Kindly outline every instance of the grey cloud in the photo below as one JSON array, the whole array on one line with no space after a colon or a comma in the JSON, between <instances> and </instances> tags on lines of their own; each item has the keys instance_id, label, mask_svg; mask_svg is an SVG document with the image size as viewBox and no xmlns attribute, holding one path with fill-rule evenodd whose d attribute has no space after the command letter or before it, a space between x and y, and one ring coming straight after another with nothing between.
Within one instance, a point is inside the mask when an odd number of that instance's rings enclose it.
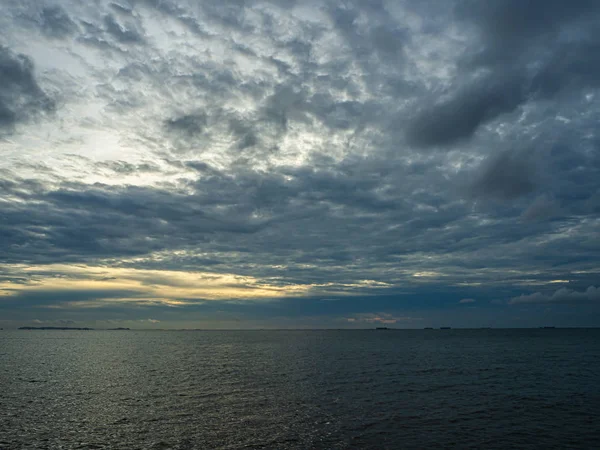
<instances>
[{"instance_id":1,"label":"grey cloud","mask_svg":"<svg viewBox=\"0 0 600 450\"><path fill-rule=\"evenodd\" d=\"M258 139L255 132L251 126L243 120L235 118L232 118L229 125L232 133L236 139L238 148L241 150L254 146L258 144Z\"/></svg>"},{"instance_id":2,"label":"grey cloud","mask_svg":"<svg viewBox=\"0 0 600 450\"><path fill-rule=\"evenodd\" d=\"M40 87L36 79L32 60L23 54L16 54L6 47L0 46L0 130L11 131L16 124L26 122L54 111L55 103Z\"/></svg>"},{"instance_id":3,"label":"grey cloud","mask_svg":"<svg viewBox=\"0 0 600 450\"><path fill-rule=\"evenodd\" d=\"M100 185L86 186L76 183L67 183L61 189L51 190L40 184L15 181L5 181L2 186L3 196L8 199L21 199L38 203L38 207L32 210L19 203L9 203L4 211L3 220L0 224L0 231L4 237L0 250L5 261L21 259L40 262L54 260L74 260L142 254L165 248L175 248L200 242L213 233L254 233L263 226L260 221L252 219L253 204L246 205L237 197L243 197L234 183L223 180L213 181L208 179L206 189L195 195L186 195L180 192L149 188L133 187L118 188ZM211 198L219 194L212 189L219 186L227 190L224 196Z\"/></svg>"},{"instance_id":4,"label":"grey cloud","mask_svg":"<svg viewBox=\"0 0 600 450\"><path fill-rule=\"evenodd\" d=\"M102 29L98 26L91 22L85 20L81 20L80 23L83 28L83 32L79 39L83 43L101 48L107 49L112 47L108 43L102 36L104 34Z\"/></svg>"},{"instance_id":5,"label":"grey cloud","mask_svg":"<svg viewBox=\"0 0 600 450\"><path fill-rule=\"evenodd\" d=\"M49 189L42 184L16 180L4 182L3 191L6 198L20 199L26 203L10 202L4 211L2 252L5 260L23 259L76 260L91 258L141 254L162 249L198 245L210 236L218 241L224 238L223 233L256 233L273 228L294 226L295 221L325 215L333 226L344 219L335 215L350 216L355 210L381 215L401 207L401 203L376 193L380 181L376 178L362 179L359 173L336 173L328 171L319 172L309 168L289 168L281 173L262 173L241 168L235 173L223 173L203 163L193 163L188 166L203 174L191 187L196 191L192 194L151 188L131 187L87 186L76 183L67 183L58 189ZM256 243L262 252L268 251L269 245ZM301 250L304 237L292 245ZM34 201L38 206L32 210L25 205Z\"/></svg>"},{"instance_id":6,"label":"grey cloud","mask_svg":"<svg viewBox=\"0 0 600 450\"><path fill-rule=\"evenodd\" d=\"M483 164L483 168L482 172L470 187L472 194L476 196L486 196L506 200L514 199L530 193L535 189L535 167L532 163L529 155L513 151L507 151L500 154L491 156Z\"/></svg>"},{"instance_id":7,"label":"grey cloud","mask_svg":"<svg viewBox=\"0 0 600 450\"><path fill-rule=\"evenodd\" d=\"M479 2L475 0L464 0L457 3L456 11L459 18L468 20L478 26L485 43L483 53L476 58L483 62L490 63L503 62L516 54L526 51L529 44L536 43L548 44L563 28L567 24L588 19L592 19L600 13L600 6L593 0L584 0L573 2L565 2L561 0L534 0L525 2L517 0L501 0L490 2Z\"/></svg>"},{"instance_id":8,"label":"grey cloud","mask_svg":"<svg viewBox=\"0 0 600 450\"><path fill-rule=\"evenodd\" d=\"M337 99L328 92L319 93L310 95L305 86L297 87L292 83L278 86L273 94L268 97L262 110L264 120L273 124L283 133L287 130L288 122L294 121L310 125L316 119L324 125L334 130L343 130L352 129L359 131L366 125L374 122L380 115L380 107L372 102L346 101L341 101Z\"/></svg>"},{"instance_id":9,"label":"grey cloud","mask_svg":"<svg viewBox=\"0 0 600 450\"><path fill-rule=\"evenodd\" d=\"M538 292L528 295L523 295L509 299L509 304L567 304L593 302L600 301L600 288L596 288L595 286L589 286L586 290L581 292L565 288L560 289L551 294L545 294Z\"/></svg>"},{"instance_id":10,"label":"grey cloud","mask_svg":"<svg viewBox=\"0 0 600 450\"><path fill-rule=\"evenodd\" d=\"M524 100L523 80L517 76L509 75L505 78L492 79L488 77L466 86L446 100L439 101L431 106L423 108L407 125L407 140L409 144L418 147L427 147L449 145L471 137L480 126L496 118L500 115L514 111Z\"/></svg>"},{"instance_id":11,"label":"grey cloud","mask_svg":"<svg viewBox=\"0 0 600 450\"><path fill-rule=\"evenodd\" d=\"M381 53L382 57L396 57L401 54L403 47L403 41L409 38L403 31L396 29L390 29L380 26L371 31L370 36L373 47L379 52Z\"/></svg>"},{"instance_id":12,"label":"grey cloud","mask_svg":"<svg viewBox=\"0 0 600 450\"><path fill-rule=\"evenodd\" d=\"M219 2L205 2L202 6L202 11L206 18L207 22L214 26L216 24L222 27L227 31L229 30L238 32L241 31L249 33L254 32L254 27L247 19L247 10L243 0L231 0L227 3Z\"/></svg>"},{"instance_id":13,"label":"grey cloud","mask_svg":"<svg viewBox=\"0 0 600 450\"><path fill-rule=\"evenodd\" d=\"M479 29L482 39L468 49L462 65L449 94L423 109L406 127L406 136L409 144L422 148L453 145L469 138L484 125L515 110L527 102L554 98L563 91L598 86L600 75L599 39L595 29L600 13L600 3L591 1L572 2L554 1L540 1L522 2L515 0L505 0L494 2L474 2L467 0L457 4L458 17ZM460 81L482 71L488 74L478 83L469 82L466 87ZM578 29L573 33L575 24ZM565 38L570 32L571 38Z\"/></svg>"},{"instance_id":14,"label":"grey cloud","mask_svg":"<svg viewBox=\"0 0 600 450\"><path fill-rule=\"evenodd\" d=\"M118 18L111 12L106 14L106 9L99 5L98 9L92 14L83 17L79 22L83 31L78 37L78 41L89 46L95 47L101 50L129 55L129 59L135 60L140 57L143 48L146 43L146 38L143 26L143 21L141 17L127 14L117 14ZM131 53L135 49L139 53L135 54ZM132 65L140 66L133 61Z\"/></svg>"},{"instance_id":15,"label":"grey cloud","mask_svg":"<svg viewBox=\"0 0 600 450\"><path fill-rule=\"evenodd\" d=\"M78 27L64 10L64 9L57 5L58 6L49 6L42 9L41 14L41 28L43 33L49 37L58 38L65 38L72 35L78 31Z\"/></svg>"},{"instance_id":16,"label":"grey cloud","mask_svg":"<svg viewBox=\"0 0 600 450\"><path fill-rule=\"evenodd\" d=\"M132 4L136 7L140 5L148 7L176 20L193 33L204 38L210 37L194 13L183 4L169 0L163 0L159 1L155 0L137 0Z\"/></svg>"},{"instance_id":17,"label":"grey cloud","mask_svg":"<svg viewBox=\"0 0 600 450\"><path fill-rule=\"evenodd\" d=\"M208 117L206 113L200 112L201 113L188 114L167 120L165 123L167 130L174 132L179 133L188 137L192 137L201 133L207 125Z\"/></svg>"},{"instance_id":18,"label":"grey cloud","mask_svg":"<svg viewBox=\"0 0 600 450\"><path fill-rule=\"evenodd\" d=\"M103 169L107 169L119 174L125 175L129 175L137 173L160 173L161 171L160 167L150 162L146 162L138 164L134 164L123 161L105 161L94 164L97 167Z\"/></svg>"},{"instance_id":19,"label":"grey cloud","mask_svg":"<svg viewBox=\"0 0 600 450\"><path fill-rule=\"evenodd\" d=\"M121 14L128 16L132 14L132 8L126 4L110 3L110 5L109 5L116 13Z\"/></svg>"},{"instance_id":20,"label":"grey cloud","mask_svg":"<svg viewBox=\"0 0 600 450\"><path fill-rule=\"evenodd\" d=\"M564 91L570 89L580 89L584 87L598 87L600 83L600 39L595 36L579 41L557 45L552 57L545 61L542 67L533 77L531 83L531 93L540 98L552 98Z\"/></svg>"},{"instance_id":21,"label":"grey cloud","mask_svg":"<svg viewBox=\"0 0 600 450\"><path fill-rule=\"evenodd\" d=\"M543 195L535 199L533 203L524 211L521 217L526 221L530 221L543 220L552 217L558 213L559 209L555 201L547 196Z\"/></svg>"},{"instance_id":22,"label":"grey cloud","mask_svg":"<svg viewBox=\"0 0 600 450\"><path fill-rule=\"evenodd\" d=\"M238 143L238 147L242 150L243 150L247 148L255 146L258 142L256 135L250 132L250 133L245 134L242 138Z\"/></svg>"},{"instance_id":23,"label":"grey cloud","mask_svg":"<svg viewBox=\"0 0 600 450\"><path fill-rule=\"evenodd\" d=\"M120 42L125 44L132 43L140 43L144 41L144 38L132 23L129 23L125 26L118 23L114 16L109 14L104 17L104 24L106 31Z\"/></svg>"},{"instance_id":24,"label":"grey cloud","mask_svg":"<svg viewBox=\"0 0 600 450\"><path fill-rule=\"evenodd\" d=\"M282 85L277 87L274 93L268 97L264 110L264 116L266 120L273 123L282 131L286 131L288 126L288 121L291 119L303 122L309 122L310 118L307 115L307 110L309 109L306 90L303 87L295 88L291 86Z\"/></svg>"},{"instance_id":25,"label":"grey cloud","mask_svg":"<svg viewBox=\"0 0 600 450\"><path fill-rule=\"evenodd\" d=\"M355 2L354 6L347 4L342 7L331 8L329 12L335 26L345 38L351 50L360 61L365 65L374 52L380 58L387 58L397 62L397 58L401 56L404 42L408 39L408 35L394 23L389 20L389 16L382 2ZM360 26L359 20L361 12L367 14L379 25L375 26Z\"/></svg>"}]
</instances>

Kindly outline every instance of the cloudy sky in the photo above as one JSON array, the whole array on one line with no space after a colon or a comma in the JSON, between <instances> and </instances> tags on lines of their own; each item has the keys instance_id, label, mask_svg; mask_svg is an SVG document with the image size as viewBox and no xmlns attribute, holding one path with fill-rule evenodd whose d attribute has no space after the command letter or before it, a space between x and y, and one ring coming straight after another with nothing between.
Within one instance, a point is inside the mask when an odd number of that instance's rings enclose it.
<instances>
[{"instance_id":1,"label":"cloudy sky","mask_svg":"<svg viewBox=\"0 0 600 450\"><path fill-rule=\"evenodd\" d=\"M0 326L77 324L144 328L371 327L378 325L412 328L431 326L600 326L600 33L600 2L593 0L313 1L113 0L0 0Z\"/></svg>"}]
</instances>

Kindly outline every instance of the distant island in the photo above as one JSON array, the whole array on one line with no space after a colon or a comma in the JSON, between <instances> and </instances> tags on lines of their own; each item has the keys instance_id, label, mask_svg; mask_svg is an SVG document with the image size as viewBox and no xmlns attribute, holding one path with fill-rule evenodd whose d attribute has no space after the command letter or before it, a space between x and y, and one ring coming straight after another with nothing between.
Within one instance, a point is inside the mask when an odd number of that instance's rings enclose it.
<instances>
[{"instance_id":1,"label":"distant island","mask_svg":"<svg viewBox=\"0 0 600 450\"><path fill-rule=\"evenodd\" d=\"M116 328L112 328L106 330L108 331L126 331L130 330L130 328L120 327Z\"/></svg>"}]
</instances>

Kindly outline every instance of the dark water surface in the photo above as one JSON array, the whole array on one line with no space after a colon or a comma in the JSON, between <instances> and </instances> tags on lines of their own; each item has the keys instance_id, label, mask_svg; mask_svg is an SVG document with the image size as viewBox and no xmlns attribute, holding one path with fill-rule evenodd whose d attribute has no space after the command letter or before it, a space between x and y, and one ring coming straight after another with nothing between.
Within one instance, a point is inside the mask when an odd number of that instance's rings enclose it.
<instances>
[{"instance_id":1,"label":"dark water surface","mask_svg":"<svg viewBox=\"0 0 600 450\"><path fill-rule=\"evenodd\" d=\"M600 448L600 329L545 329L536 330L290 331L0 331L0 449L66 448L215 449L262 448L277 449L416 448Z\"/></svg>"}]
</instances>

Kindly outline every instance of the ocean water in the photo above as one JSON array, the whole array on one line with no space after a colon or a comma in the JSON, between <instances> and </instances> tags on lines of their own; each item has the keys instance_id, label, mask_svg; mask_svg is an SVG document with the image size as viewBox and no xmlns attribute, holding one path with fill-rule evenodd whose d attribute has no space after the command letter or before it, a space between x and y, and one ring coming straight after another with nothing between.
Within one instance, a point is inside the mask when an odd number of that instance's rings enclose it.
<instances>
[{"instance_id":1,"label":"ocean water","mask_svg":"<svg viewBox=\"0 0 600 450\"><path fill-rule=\"evenodd\" d=\"M545 448L600 448L600 329L487 330L231 331L0 331L0 449L268 449Z\"/></svg>"}]
</instances>

